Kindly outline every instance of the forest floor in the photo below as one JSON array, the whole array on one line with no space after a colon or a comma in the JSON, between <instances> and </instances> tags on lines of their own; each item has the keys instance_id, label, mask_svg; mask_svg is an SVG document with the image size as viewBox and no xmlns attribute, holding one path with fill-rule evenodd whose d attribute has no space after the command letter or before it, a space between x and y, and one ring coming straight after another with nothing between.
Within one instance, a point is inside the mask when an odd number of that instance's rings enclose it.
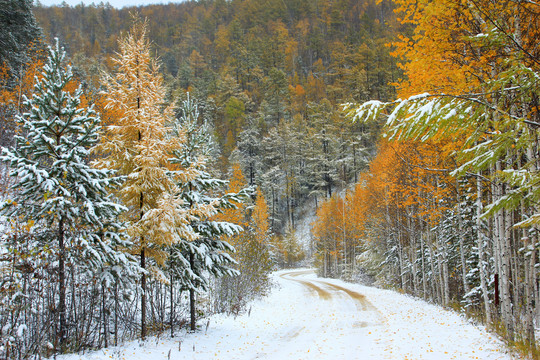
<instances>
[{"instance_id":1,"label":"forest floor","mask_svg":"<svg viewBox=\"0 0 540 360\"><path fill-rule=\"evenodd\" d=\"M472 324L458 314L393 291L378 289L331 279L317 278L313 271L308 269L278 271L272 275L277 285L269 296L252 303L250 312L236 317L223 315L211 316L209 323L205 319L201 330L194 333L182 332L174 338L151 338L144 342L137 341L118 347L113 347L80 355L68 355L57 358L64 360L85 359L89 360L114 359L139 360L172 359L397 359L512 359L501 341L481 327Z\"/></svg>"}]
</instances>

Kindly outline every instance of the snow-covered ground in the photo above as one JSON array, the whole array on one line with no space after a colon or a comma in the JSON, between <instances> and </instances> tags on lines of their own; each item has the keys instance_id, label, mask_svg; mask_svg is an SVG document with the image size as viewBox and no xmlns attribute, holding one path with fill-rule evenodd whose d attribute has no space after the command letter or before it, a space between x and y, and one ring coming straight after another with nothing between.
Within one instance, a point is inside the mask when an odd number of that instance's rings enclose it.
<instances>
[{"instance_id":1,"label":"snow-covered ground","mask_svg":"<svg viewBox=\"0 0 540 360\"><path fill-rule=\"evenodd\" d=\"M250 312L236 318L223 315L213 316L205 332L206 320L202 321L203 329L196 333L181 333L175 338L151 338L144 342L133 342L121 347L105 349L83 355L71 355L58 357L63 360L88 359L116 359L137 360L174 359L415 359L511 359L501 342L483 328L471 325L460 315L395 292L346 283L338 280L317 278L310 269L278 271L273 275L278 285L270 296L253 303Z\"/></svg>"}]
</instances>

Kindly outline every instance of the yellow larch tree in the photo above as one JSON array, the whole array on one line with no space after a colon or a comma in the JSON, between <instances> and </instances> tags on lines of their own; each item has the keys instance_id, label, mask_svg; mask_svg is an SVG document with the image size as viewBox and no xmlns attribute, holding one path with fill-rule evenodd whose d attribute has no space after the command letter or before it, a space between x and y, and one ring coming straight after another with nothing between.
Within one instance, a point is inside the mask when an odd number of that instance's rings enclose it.
<instances>
[{"instance_id":1,"label":"yellow larch tree","mask_svg":"<svg viewBox=\"0 0 540 360\"><path fill-rule=\"evenodd\" d=\"M128 208L126 219L128 226L127 232L133 239L135 246L131 251L140 255L140 264L144 271L141 280L142 291L141 304L141 337L146 337L146 284L148 269L156 278L163 278L157 267L147 263L147 258L154 260L158 264L162 264L167 254L164 247L182 239L192 240L192 235L181 229L186 229L189 222L187 210L182 212L182 201L176 194L178 193L174 178L170 175L168 157L173 150L180 147L185 140L183 135L167 136L169 130L166 125L172 118L172 108L165 105L165 89L162 78L158 70L158 63L150 55L150 47L146 35L147 23L139 21L132 27L131 32L119 42L120 51L113 60L118 70L114 76L105 76L103 82L106 88L104 104L109 113L115 115L104 129L103 141L97 149L103 156L97 163L107 168L116 170L117 175L125 177L125 183L117 195Z\"/></svg>"},{"instance_id":2,"label":"yellow larch tree","mask_svg":"<svg viewBox=\"0 0 540 360\"><path fill-rule=\"evenodd\" d=\"M268 210L267 204L263 194L258 187L256 194L255 206L251 215L254 231L259 241L263 241L268 235L269 231Z\"/></svg>"}]
</instances>

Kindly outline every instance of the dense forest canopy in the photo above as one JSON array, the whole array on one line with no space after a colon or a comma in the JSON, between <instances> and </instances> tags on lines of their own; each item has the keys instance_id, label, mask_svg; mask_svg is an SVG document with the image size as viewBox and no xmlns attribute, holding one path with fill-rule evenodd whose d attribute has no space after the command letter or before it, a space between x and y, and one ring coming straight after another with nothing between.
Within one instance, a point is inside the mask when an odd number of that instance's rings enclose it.
<instances>
[{"instance_id":1,"label":"dense forest canopy","mask_svg":"<svg viewBox=\"0 0 540 360\"><path fill-rule=\"evenodd\" d=\"M359 172L367 161L366 150L374 145L374 128L352 124L340 114L340 104L349 101L361 102L373 98L389 100L395 97L395 91L392 85L400 76L395 59L391 57L389 44L400 27L393 11L394 5L389 1L309 1L305 0L271 1L226 1L216 0L116 9L106 4L51 7L37 7L34 11L46 38L58 37L71 55L76 69L91 83L99 76L99 69L113 67L108 58L117 50L117 40L129 27L135 13L148 20L148 32L154 53L159 57L172 97L188 92L202 102L204 116L210 120L221 151L220 169L225 173L230 162L240 162L250 184L272 183L277 188L262 187L271 201L275 231L282 231L288 222L294 222L295 206L311 198L326 194L357 180ZM284 145L290 148L281 152Z\"/></svg>"},{"instance_id":2,"label":"dense forest canopy","mask_svg":"<svg viewBox=\"0 0 540 360\"><path fill-rule=\"evenodd\" d=\"M361 102L374 97L387 101L396 96L391 82L398 80L400 72L388 46L398 26L391 1L266 1L205 1L116 9L107 4L45 7L22 1L5 5L14 22L0 35L14 43L2 56L0 113L3 127L4 163L3 213L23 216L6 218L4 273L5 286L0 298L3 356L18 358L29 354L74 351L170 330L182 324L188 311L192 330L199 312L240 312L251 299L270 291L269 273L278 266L294 266L309 249L300 244L295 228L323 199L356 182L373 153L379 124L354 124L343 116L340 103L347 101ZM107 182L96 196L85 191L76 171L91 173ZM92 213L99 206L112 206L113 211ZM19 28L23 29L20 39L8 36ZM66 212L49 210L57 201ZM31 212L26 211L27 197L32 195ZM68 146L66 140L81 138Z\"/></svg>"},{"instance_id":3,"label":"dense forest canopy","mask_svg":"<svg viewBox=\"0 0 540 360\"><path fill-rule=\"evenodd\" d=\"M32 0L19 0L15 1L3 0L0 3L0 24L2 24L2 29L0 29L0 58L11 71L19 72L22 65L28 60L27 53L30 48L38 42L41 32L31 11L32 5Z\"/></svg>"},{"instance_id":4,"label":"dense forest canopy","mask_svg":"<svg viewBox=\"0 0 540 360\"><path fill-rule=\"evenodd\" d=\"M324 83L323 94L332 101L382 99L390 99L394 94L390 83L398 79L395 65L386 46L398 27L390 0L376 4L376 0L358 1L268 1L263 3L256 1L191 1L178 4L156 5L118 10L107 5L64 7L37 7L34 12L48 40L58 36L72 55L81 54L87 57L105 57L117 50L117 40L121 33L129 28L132 13L136 12L149 21L149 34L157 55L163 60L165 72L175 77L180 76L183 88L196 87L197 78L202 77L209 81L228 74L233 75L240 88L252 97L261 94L263 79L270 76L272 68L283 71L290 85L306 86L310 75Z\"/></svg>"}]
</instances>

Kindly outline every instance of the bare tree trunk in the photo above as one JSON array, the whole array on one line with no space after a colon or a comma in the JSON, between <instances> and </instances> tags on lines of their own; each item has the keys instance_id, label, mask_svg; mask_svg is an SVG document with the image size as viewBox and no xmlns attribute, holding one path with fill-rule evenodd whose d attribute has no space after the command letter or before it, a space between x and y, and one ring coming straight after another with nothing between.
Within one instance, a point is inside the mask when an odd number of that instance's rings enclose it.
<instances>
[{"instance_id":1,"label":"bare tree trunk","mask_svg":"<svg viewBox=\"0 0 540 360\"><path fill-rule=\"evenodd\" d=\"M469 286L467 278L467 267L465 259L464 238L464 234L462 214L461 204L460 187L459 181L456 181L457 197L457 210L458 230L460 253L460 259L462 274L463 293L466 294L469 292Z\"/></svg>"},{"instance_id":2,"label":"bare tree trunk","mask_svg":"<svg viewBox=\"0 0 540 360\"><path fill-rule=\"evenodd\" d=\"M495 214L496 226L496 234L495 238L497 246L497 254L499 269L499 290L501 298L501 316L505 327L508 332L509 338L512 339L514 330L512 315L512 308L510 288L511 265L510 262L510 247L507 228L506 220L506 211L501 209ZM494 193L495 201L504 195L504 185L500 183L497 183L493 185L495 189ZM502 170L502 165L500 159L496 165L496 171L498 172Z\"/></svg>"},{"instance_id":3,"label":"bare tree trunk","mask_svg":"<svg viewBox=\"0 0 540 360\"><path fill-rule=\"evenodd\" d=\"M409 230L410 242L410 254L412 265L412 270L413 292L413 296L418 296L418 286L417 267L417 263L416 234L414 230L413 222L411 216L407 216L407 221Z\"/></svg>"},{"instance_id":4,"label":"bare tree trunk","mask_svg":"<svg viewBox=\"0 0 540 360\"><path fill-rule=\"evenodd\" d=\"M115 285L115 295L114 293L115 299L115 309L114 328L114 340L115 346L118 346L118 310L119 306L118 291L118 280L116 280Z\"/></svg>"},{"instance_id":5,"label":"bare tree trunk","mask_svg":"<svg viewBox=\"0 0 540 360\"><path fill-rule=\"evenodd\" d=\"M173 294L174 296L173 288L174 290L173 283L173 277L171 273L170 278L170 324L170 328L171 338L174 337L174 301Z\"/></svg>"},{"instance_id":6,"label":"bare tree trunk","mask_svg":"<svg viewBox=\"0 0 540 360\"><path fill-rule=\"evenodd\" d=\"M334 277L338 277L340 276L339 272L338 261L338 256L337 239L337 235L335 234L333 234L333 238L334 242L333 241L334 251Z\"/></svg>"},{"instance_id":7,"label":"bare tree trunk","mask_svg":"<svg viewBox=\"0 0 540 360\"><path fill-rule=\"evenodd\" d=\"M411 251L412 267L413 289L413 294L414 296L418 296L418 279L417 258L417 254L416 243L414 240L411 247L410 246Z\"/></svg>"},{"instance_id":8,"label":"bare tree trunk","mask_svg":"<svg viewBox=\"0 0 540 360\"><path fill-rule=\"evenodd\" d=\"M403 257L403 251L400 236L398 238L398 254L400 267L399 272L400 270L401 287L404 291L406 288L405 268Z\"/></svg>"},{"instance_id":9,"label":"bare tree trunk","mask_svg":"<svg viewBox=\"0 0 540 360\"><path fill-rule=\"evenodd\" d=\"M477 212L476 222L477 232L477 243L479 263L478 265L479 269L481 287L484 306L484 310L486 317L486 322L489 327L492 322L492 316L489 298L489 294L487 284L487 278L486 267L484 263L485 245L483 229L483 222L481 218L481 215L483 211L482 196L483 193L482 188L481 174L478 172L477 181L477 198L476 202Z\"/></svg>"},{"instance_id":10,"label":"bare tree trunk","mask_svg":"<svg viewBox=\"0 0 540 360\"><path fill-rule=\"evenodd\" d=\"M146 274L147 273L143 272L141 278L141 334L141 338L144 340L147 334L146 323ZM140 255L140 260L141 268L145 271L145 249L146 248L142 247Z\"/></svg>"},{"instance_id":11,"label":"bare tree trunk","mask_svg":"<svg viewBox=\"0 0 540 360\"><path fill-rule=\"evenodd\" d=\"M443 303L442 301L443 306L448 306L450 302L450 298L449 283L448 279L449 277L448 264L447 253L447 249L445 245L445 240L439 241L441 254L438 257L438 259L443 258L439 261L440 265L440 275L441 287L443 295Z\"/></svg>"},{"instance_id":12,"label":"bare tree trunk","mask_svg":"<svg viewBox=\"0 0 540 360\"><path fill-rule=\"evenodd\" d=\"M344 260L344 264L345 276L348 276L347 271L348 268L347 263L347 243L345 227L345 205L347 198L346 192L342 203L342 238L343 246Z\"/></svg>"},{"instance_id":13,"label":"bare tree trunk","mask_svg":"<svg viewBox=\"0 0 540 360\"><path fill-rule=\"evenodd\" d=\"M422 277L423 298L425 300L427 297L427 279L426 272L425 259L424 238L423 236L420 240L421 250L421 257Z\"/></svg>"},{"instance_id":14,"label":"bare tree trunk","mask_svg":"<svg viewBox=\"0 0 540 360\"><path fill-rule=\"evenodd\" d=\"M108 321L106 299L106 289L104 281L102 284L102 309L103 325L103 329L104 347L107 348L108 346L108 328L107 323Z\"/></svg>"},{"instance_id":15,"label":"bare tree trunk","mask_svg":"<svg viewBox=\"0 0 540 360\"><path fill-rule=\"evenodd\" d=\"M190 327L191 331L195 331L196 329L196 317L195 310L196 312L195 305L195 293L194 291L191 287L189 290L190 312ZM191 270L192 269L194 268L194 254L190 252L189 258Z\"/></svg>"},{"instance_id":16,"label":"bare tree trunk","mask_svg":"<svg viewBox=\"0 0 540 360\"><path fill-rule=\"evenodd\" d=\"M58 230L59 256L59 303L58 307L59 315L59 324L58 337L60 348L62 352L65 350L66 330L66 297L65 274L65 239L64 224L65 220L62 216L59 221Z\"/></svg>"},{"instance_id":17,"label":"bare tree trunk","mask_svg":"<svg viewBox=\"0 0 540 360\"><path fill-rule=\"evenodd\" d=\"M146 267L145 250L145 238L141 235L141 241L140 264L143 271L141 277L141 338L144 340L147 334L146 323L146 286L146 275L145 271ZM143 209L144 203L144 195L141 191L139 202L140 219L141 221L144 215ZM143 138L139 131L139 141Z\"/></svg>"},{"instance_id":18,"label":"bare tree trunk","mask_svg":"<svg viewBox=\"0 0 540 360\"><path fill-rule=\"evenodd\" d=\"M536 245L538 238L536 233L529 234L528 229L522 229L522 238L525 247L524 258L525 282L525 304L524 325L525 337L529 344L536 346L535 331L535 315L536 287L537 283L536 278ZM534 146L538 147L538 142L535 132L531 130L531 135L536 140L533 145L529 146L527 150L527 156L528 160L532 165L531 171L536 172L539 167L538 160ZM523 218L528 215L525 202L521 201L521 213ZM533 205L532 212L538 214L538 207Z\"/></svg>"},{"instance_id":19,"label":"bare tree trunk","mask_svg":"<svg viewBox=\"0 0 540 360\"><path fill-rule=\"evenodd\" d=\"M501 275L503 279L502 284L504 291L502 295L502 305L505 313L504 317L506 325L509 331L509 336L513 341L516 330L514 308L513 303L512 294L512 265L513 261L512 257L511 238L512 240L511 229L511 212L506 210L504 212L504 220L502 224L504 225L503 241L502 264L503 271ZM518 299L514 299L514 303L518 305Z\"/></svg>"},{"instance_id":20,"label":"bare tree trunk","mask_svg":"<svg viewBox=\"0 0 540 360\"><path fill-rule=\"evenodd\" d=\"M525 282L526 280L525 289L525 306L524 327L526 340L530 344L535 344L534 309L534 293L535 289L533 284L535 280L536 250L533 239L532 241L528 236L524 236L525 246ZM525 233L527 230L524 230Z\"/></svg>"},{"instance_id":21,"label":"bare tree trunk","mask_svg":"<svg viewBox=\"0 0 540 360\"><path fill-rule=\"evenodd\" d=\"M428 242L427 244L429 252L430 260L430 266L432 274L432 279L431 283L432 291L432 298L440 302L441 298L439 290L439 286L437 286L436 275L434 260L434 255L432 247L431 238L431 231L429 228L429 223L428 225Z\"/></svg>"}]
</instances>

